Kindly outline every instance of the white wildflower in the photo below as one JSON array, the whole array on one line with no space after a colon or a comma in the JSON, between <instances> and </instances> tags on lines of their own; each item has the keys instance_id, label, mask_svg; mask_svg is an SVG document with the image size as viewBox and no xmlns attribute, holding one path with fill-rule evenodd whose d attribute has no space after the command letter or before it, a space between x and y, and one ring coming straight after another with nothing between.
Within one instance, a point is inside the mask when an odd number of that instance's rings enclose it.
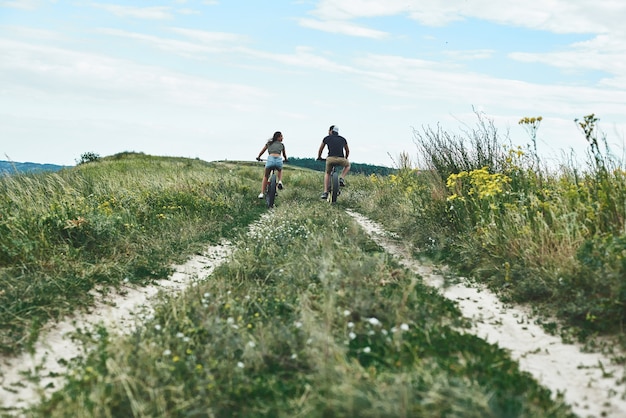
<instances>
[{"instance_id":1,"label":"white wildflower","mask_svg":"<svg viewBox=\"0 0 626 418\"><path fill-rule=\"evenodd\" d=\"M366 346L363 350L364 353L369 353L371 352L371 348L368 346L367 348Z\"/></svg>"},{"instance_id":2,"label":"white wildflower","mask_svg":"<svg viewBox=\"0 0 626 418\"><path fill-rule=\"evenodd\" d=\"M167 356L166 357L171 355L171 350L167 349L163 351L163 356Z\"/></svg>"},{"instance_id":3,"label":"white wildflower","mask_svg":"<svg viewBox=\"0 0 626 418\"><path fill-rule=\"evenodd\" d=\"M348 328L352 328L354 327L354 323L352 322L348 322L347 325Z\"/></svg>"},{"instance_id":4,"label":"white wildflower","mask_svg":"<svg viewBox=\"0 0 626 418\"><path fill-rule=\"evenodd\" d=\"M242 362L238 362L237 365L237 367L242 368L244 368L244 363Z\"/></svg>"},{"instance_id":5,"label":"white wildflower","mask_svg":"<svg viewBox=\"0 0 626 418\"><path fill-rule=\"evenodd\" d=\"M377 318L373 317L372 317L367 320L371 325L378 326L382 325L382 324Z\"/></svg>"},{"instance_id":6,"label":"white wildflower","mask_svg":"<svg viewBox=\"0 0 626 418\"><path fill-rule=\"evenodd\" d=\"M351 340L356 338L356 334L354 332L350 332L349 335L349 337Z\"/></svg>"},{"instance_id":7,"label":"white wildflower","mask_svg":"<svg viewBox=\"0 0 626 418\"><path fill-rule=\"evenodd\" d=\"M405 323L403 323L402 325L401 323L400 329L403 331L408 331L409 329L409 325Z\"/></svg>"}]
</instances>

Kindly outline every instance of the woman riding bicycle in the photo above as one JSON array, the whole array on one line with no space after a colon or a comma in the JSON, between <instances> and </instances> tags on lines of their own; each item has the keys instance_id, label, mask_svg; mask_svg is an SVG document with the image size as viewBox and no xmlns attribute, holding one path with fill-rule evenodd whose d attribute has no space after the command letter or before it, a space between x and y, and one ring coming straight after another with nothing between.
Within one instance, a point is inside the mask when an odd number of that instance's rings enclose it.
<instances>
[{"instance_id":1,"label":"woman riding bicycle","mask_svg":"<svg viewBox=\"0 0 626 418\"><path fill-rule=\"evenodd\" d=\"M278 184L278 189L283 189L282 177L283 159L281 159L281 153L286 163L288 159L286 153L285 147L283 143L283 134L278 130L273 136L264 146L257 157L257 161L261 161L261 157L266 150L268 151L268 157L265 166L261 192L258 196L259 199L263 199L267 184L269 175L272 169L275 168L277 172Z\"/></svg>"}]
</instances>

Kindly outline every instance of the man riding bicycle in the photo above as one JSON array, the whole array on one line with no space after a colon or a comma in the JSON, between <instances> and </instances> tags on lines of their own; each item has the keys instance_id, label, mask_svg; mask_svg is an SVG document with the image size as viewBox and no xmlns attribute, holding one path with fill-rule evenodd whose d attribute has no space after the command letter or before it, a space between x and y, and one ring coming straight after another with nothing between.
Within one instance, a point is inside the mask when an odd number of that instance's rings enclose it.
<instances>
[{"instance_id":1,"label":"man riding bicycle","mask_svg":"<svg viewBox=\"0 0 626 418\"><path fill-rule=\"evenodd\" d=\"M343 169L339 181L341 187L345 186L344 178L348 173L350 169L350 164L348 160L349 152L349 148L346 139L338 134L338 127L334 125L331 125L328 132L328 136L323 139L318 151L318 160L322 159L321 157L324 147L328 146L328 155L326 159L324 182L324 191L320 198L324 200L328 198L328 192L330 180L330 175L333 165L343 166Z\"/></svg>"}]
</instances>

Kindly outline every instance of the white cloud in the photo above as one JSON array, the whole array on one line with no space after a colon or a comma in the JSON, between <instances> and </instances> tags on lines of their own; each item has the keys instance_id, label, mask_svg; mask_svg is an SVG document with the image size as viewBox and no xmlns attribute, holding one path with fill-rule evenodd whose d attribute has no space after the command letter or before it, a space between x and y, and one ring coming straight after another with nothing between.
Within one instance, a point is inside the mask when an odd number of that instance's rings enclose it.
<instances>
[{"instance_id":1,"label":"white cloud","mask_svg":"<svg viewBox=\"0 0 626 418\"><path fill-rule=\"evenodd\" d=\"M622 40L607 34L599 35L588 41L573 44L567 50L544 53L513 52L509 56L513 59L525 62L536 62L571 71L594 70L614 74L617 78L604 80L603 84L626 89L623 76L626 72L626 38Z\"/></svg>"},{"instance_id":2,"label":"white cloud","mask_svg":"<svg viewBox=\"0 0 626 418\"><path fill-rule=\"evenodd\" d=\"M363 18L405 15L425 25L442 26L451 22L472 18L509 26L514 26L563 34L570 33L589 34L593 36L590 40L576 43L556 51L542 52L510 51L508 57L516 61L539 63L569 72L602 71L614 76L603 78L598 85L609 87L625 89L626 59L626 31L622 21L626 13L626 2L615 0L599 2L592 0L551 0L548 4L543 0L531 0L523 2L480 0L434 0L427 2L413 0L380 2L372 0L321 0L312 14L322 19L308 26L320 30L328 30L334 19L343 19L346 25L352 19L358 19L361 25L367 24ZM491 50L444 52L447 56L456 60L488 58Z\"/></svg>"},{"instance_id":3,"label":"white cloud","mask_svg":"<svg viewBox=\"0 0 626 418\"><path fill-rule=\"evenodd\" d=\"M395 0L378 1L374 0L323 0L318 2L316 9L311 13L323 20L346 20L359 17L389 16L402 13L406 13L410 7L411 1Z\"/></svg>"},{"instance_id":4,"label":"white cloud","mask_svg":"<svg viewBox=\"0 0 626 418\"><path fill-rule=\"evenodd\" d=\"M183 35L189 38L206 44L225 43L231 43L247 41L248 37L239 34L224 32L214 32L174 27L170 29L176 33Z\"/></svg>"},{"instance_id":5,"label":"white cloud","mask_svg":"<svg viewBox=\"0 0 626 418\"><path fill-rule=\"evenodd\" d=\"M11 1L0 1L0 7L12 8L16 9L27 10L34 10L40 7L44 2L41 0L15 0Z\"/></svg>"},{"instance_id":6,"label":"white cloud","mask_svg":"<svg viewBox=\"0 0 626 418\"><path fill-rule=\"evenodd\" d=\"M390 36L387 32L371 29L363 26L352 24L347 21L333 20L324 20L306 19L307 18L298 20L301 26L326 32L342 34L351 36L378 39L384 39Z\"/></svg>"},{"instance_id":7,"label":"white cloud","mask_svg":"<svg viewBox=\"0 0 626 418\"><path fill-rule=\"evenodd\" d=\"M196 43L171 39L122 30L114 29L98 29L100 33L134 40L149 44L161 50L188 57L197 57L197 53L215 53L228 52L227 48L223 46L211 46L206 43Z\"/></svg>"},{"instance_id":8,"label":"white cloud","mask_svg":"<svg viewBox=\"0 0 626 418\"><path fill-rule=\"evenodd\" d=\"M169 7L156 6L152 7L142 7L124 6L111 4L97 3L92 3L92 6L109 12L119 17L128 17L141 19L158 20L169 19L173 17Z\"/></svg>"},{"instance_id":9,"label":"white cloud","mask_svg":"<svg viewBox=\"0 0 626 418\"><path fill-rule=\"evenodd\" d=\"M273 53L249 49L244 50L248 55L282 64L294 67L299 67L306 68L310 70L318 70L336 73L354 73L358 71L352 67L331 59L322 56L309 47L300 46L296 48L295 54L287 54Z\"/></svg>"},{"instance_id":10,"label":"white cloud","mask_svg":"<svg viewBox=\"0 0 626 418\"><path fill-rule=\"evenodd\" d=\"M225 107L239 108L258 104L261 98L267 97L267 93L262 89L241 84L219 82L169 71L163 68L152 67L103 56L23 43L0 40L0 55L4 56L0 64L0 84L12 91L28 92L32 95L51 97L57 96L77 100L131 102L145 100L188 106Z\"/></svg>"},{"instance_id":11,"label":"white cloud","mask_svg":"<svg viewBox=\"0 0 626 418\"><path fill-rule=\"evenodd\" d=\"M503 107L525 111L530 107L534 107L545 113L565 115L570 114L578 115L582 110L602 114L626 114L626 102L623 98L623 91L618 90L586 87L548 85L512 80L495 78L476 73L469 73L461 68L456 70L446 64L393 56L371 55L359 61L361 74L384 74L391 75L384 80L380 77L364 79L363 85L389 95L395 95L399 97L411 97L421 100L440 100L443 91L447 100L477 105L484 105L490 108L499 108Z\"/></svg>"},{"instance_id":12,"label":"white cloud","mask_svg":"<svg viewBox=\"0 0 626 418\"><path fill-rule=\"evenodd\" d=\"M469 18L474 18L497 23L550 31L557 33L602 33L619 26L626 12L626 3L616 0L607 0L600 2L593 0L552 0L548 3L544 0L529 0L524 2L481 0L433 0L426 2L419 0L390 0L383 2L375 0L321 0L312 14L324 20L340 19L345 20L366 17L405 15L426 25L442 26L452 22Z\"/></svg>"},{"instance_id":13,"label":"white cloud","mask_svg":"<svg viewBox=\"0 0 626 418\"><path fill-rule=\"evenodd\" d=\"M66 39L63 35L56 31L44 29L25 27L27 26L7 25L0 25L0 32L4 32L6 38L9 38L9 33L11 38L25 38L38 41L38 42L45 41L57 41Z\"/></svg>"}]
</instances>

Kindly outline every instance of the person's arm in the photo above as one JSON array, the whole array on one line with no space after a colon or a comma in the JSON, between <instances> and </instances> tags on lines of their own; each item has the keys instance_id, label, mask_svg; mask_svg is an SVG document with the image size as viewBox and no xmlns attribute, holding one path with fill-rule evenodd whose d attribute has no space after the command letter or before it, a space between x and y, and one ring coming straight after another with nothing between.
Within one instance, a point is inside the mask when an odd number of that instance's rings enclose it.
<instances>
[{"instance_id":1,"label":"person's arm","mask_svg":"<svg viewBox=\"0 0 626 418\"><path fill-rule=\"evenodd\" d=\"M283 150L282 154L283 152L284 161L286 162L288 159L286 152L286 149L283 145L283 149L282 152Z\"/></svg>"},{"instance_id":2,"label":"person's arm","mask_svg":"<svg viewBox=\"0 0 626 418\"><path fill-rule=\"evenodd\" d=\"M263 148L260 152L257 158L255 159L260 160L261 158L261 157L265 151L266 151L268 146L267 145L266 143Z\"/></svg>"},{"instance_id":3,"label":"person's arm","mask_svg":"<svg viewBox=\"0 0 626 418\"><path fill-rule=\"evenodd\" d=\"M318 160L321 159L321 156L325 146L325 142L324 144L323 140L319 148L318 152L318 156L317 158Z\"/></svg>"},{"instance_id":4,"label":"person's arm","mask_svg":"<svg viewBox=\"0 0 626 418\"><path fill-rule=\"evenodd\" d=\"M347 160L350 152L349 149L347 142L346 142L344 146L345 152L345 157Z\"/></svg>"}]
</instances>

